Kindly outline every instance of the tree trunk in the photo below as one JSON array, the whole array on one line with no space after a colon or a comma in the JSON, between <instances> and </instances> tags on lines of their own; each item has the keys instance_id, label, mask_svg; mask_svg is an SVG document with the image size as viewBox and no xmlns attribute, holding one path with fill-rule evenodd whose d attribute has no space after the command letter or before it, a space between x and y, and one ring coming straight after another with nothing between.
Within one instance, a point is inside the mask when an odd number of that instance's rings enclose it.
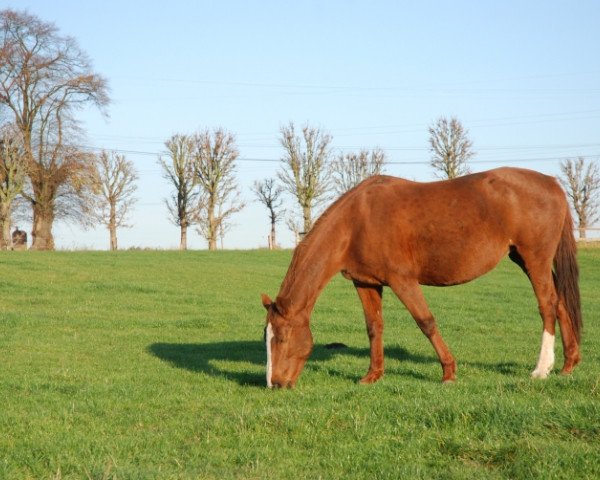
<instances>
[{"instance_id":1,"label":"tree trunk","mask_svg":"<svg viewBox=\"0 0 600 480\"><path fill-rule=\"evenodd\" d=\"M179 250L187 250L187 224L181 224L180 229L180 243Z\"/></svg>"},{"instance_id":2,"label":"tree trunk","mask_svg":"<svg viewBox=\"0 0 600 480\"><path fill-rule=\"evenodd\" d=\"M276 239L275 222L272 221L271 224L270 244L270 249L276 249Z\"/></svg>"},{"instance_id":3,"label":"tree trunk","mask_svg":"<svg viewBox=\"0 0 600 480\"><path fill-rule=\"evenodd\" d=\"M39 203L34 203L33 208L32 244L31 247L32 250L54 250L55 246L52 232L52 228L54 219L54 210L53 205L42 205Z\"/></svg>"},{"instance_id":4,"label":"tree trunk","mask_svg":"<svg viewBox=\"0 0 600 480\"><path fill-rule=\"evenodd\" d=\"M217 224L214 213L214 207L215 209L213 198L209 202L207 215L208 225L208 247L211 252L217 249L217 235L218 231Z\"/></svg>"},{"instance_id":5,"label":"tree trunk","mask_svg":"<svg viewBox=\"0 0 600 480\"><path fill-rule=\"evenodd\" d=\"M110 235L110 250L115 252L118 248L117 241L117 236L116 213L116 206L114 202L111 202L110 205L109 222L108 227Z\"/></svg>"},{"instance_id":6,"label":"tree trunk","mask_svg":"<svg viewBox=\"0 0 600 480\"><path fill-rule=\"evenodd\" d=\"M115 225L111 225L109 226L110 238L110 250L115 252L118 248L117 239L116 227Z\"/></svg>"},{"instance_id":7,"label":"tree trunk","mask_svg":"<svg viewBox=\"0 0 600 480\"><path fill-rule=\"evenodd\" d=\"M10 250L12 247L12 239L10 230L11 228L11 220L10 205L2 205L0 208L0 250Z\"/></svg>"},{"instance_id":8,"label":"tree trunk","mask_svg":"<svg viewBox=\"0 0 600 480\"><path fill-rule=\"evenodd\" d=\"M305 234L309 232L312 227L311 208L310 206L304 206L303 209L304 228L304 232L300 232Z\"/></svg>"},{"instance_id":9,"label":"tree trunk","mask_svg":"<svg viewBox=\"0 0 600 480\"><path fill-rule=\"evenodd\" d=\"M583 240L586 239L586 232L588 224L586 212L582 209L577 211L578 223L579 238Z\"/></svg>"},{"instance_id":10,"label":"tree trunk","mask_svg":"<svg viewBox=\"0 0 600 480\"><path fill-rule=\"evenodd\" d=\"M2 238L1 242L2 246L2 249L11 250L13 246L12 243L12 239L10 229L11 231L11 226L10 219L6 219L3 223L2 228Z\"/></svg>"},{"instance_id":11,"label":"tree trunk","mask_svg":"<svg viewBox=\"0 0 600 480\"><path fill-rule=\"evenodd\" d=\"M212 237L208 239L208 247L210 251L213 251L217 249L217 242L215 236Z\"/></svg>"}]
</instances>

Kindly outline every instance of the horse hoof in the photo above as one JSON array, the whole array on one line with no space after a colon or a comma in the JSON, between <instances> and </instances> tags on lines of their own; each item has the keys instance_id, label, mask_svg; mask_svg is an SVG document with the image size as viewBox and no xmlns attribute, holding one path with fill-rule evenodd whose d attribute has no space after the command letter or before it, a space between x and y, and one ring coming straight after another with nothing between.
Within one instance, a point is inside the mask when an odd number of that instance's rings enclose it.
<instances>
[{"instance_id":1,"label":"horse hoof","mask_svg":"<svg viewBox=\"0 0 600 480\"><path fill-rule=\"evenodd\" d=\"M571 374L575 367L580 361L580 357L577 357L573 359L566 359L562 369L560 373L562 375L567 375Z\"/></svg>"},{"instance_id":2,"label":"horse hoof","mask_svg":"<svg viewBox=\"0 0 600 480\"><path fill-rule=\"evenodd\" d=\"M572 374L576 364L565 364L561 370L560 373L560 375L566 376Z\"/></svg>"},{"instance_id":3,"label":"horse hoof","mask_svg":"<svg viewBox=\"0 0 600 480\"><path fill-rule=\"evenodd\" d=\"M383 373L377 373L375 374L368 374L362 378L359 382L361 384L371 384L377 382L383 375Z\"/></svg>"},{"instance_id":4,"label":"horse hoof","mask_svg":"<svg viewBox=\"0 0 600 480\"><path fill-rule=\"evenodd\" d=\"M537 369L532 372L531 373L531 378L538 379L547 379L547 376L548 378L550 372L548 371L547 371L537 370Z\"/></svg>"},{"instance_id":5,"label":"horse hoof","mask_svg":"<svg viewBox=\"0 0 600 480\"><path fill-rule=\"evenodd\" d=\"M450 384L455 382L456 381L456 377L455 372L456 372L456 368L455 364L451 364L450 366L444 366L443 371L442 383L445 384Z\"/></svg>"}]
</instances>

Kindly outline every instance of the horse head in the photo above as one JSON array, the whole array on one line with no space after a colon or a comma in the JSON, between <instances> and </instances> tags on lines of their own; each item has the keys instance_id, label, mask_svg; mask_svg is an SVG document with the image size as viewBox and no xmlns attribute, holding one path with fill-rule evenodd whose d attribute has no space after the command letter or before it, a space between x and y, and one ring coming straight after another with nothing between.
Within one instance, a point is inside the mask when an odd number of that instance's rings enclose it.
<instances>
[{"instance_id":1,"label":"horse head","mask_svg":"<svg viewBox=\"0 0 600 480\"><path fill-rule=\"evenodd\" d=\"M262 294L262 302L267 311L265 334L265 339L267 354L267 371L266 378L268 388L293 388L313 348L313 341L307 318L300 317L292 318L287 316L285 306L272 301L267 295Z\"/></svg>"}]
</instances>

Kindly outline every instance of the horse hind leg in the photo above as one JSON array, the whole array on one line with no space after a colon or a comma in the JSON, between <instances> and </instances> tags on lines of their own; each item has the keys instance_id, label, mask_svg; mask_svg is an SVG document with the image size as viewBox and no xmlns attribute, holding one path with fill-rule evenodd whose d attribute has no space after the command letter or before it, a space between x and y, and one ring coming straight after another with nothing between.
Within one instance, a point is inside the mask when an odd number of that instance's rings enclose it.
<instances>
[{"instance_id":1,"label":"horse hind leg","mask_svg":"<svg viewBox=\"0 0 600 480\"><path fill-rule=\"evenodd\" d=\"M554 366L555 358L554 346L555 342L555 328L557 316L559 309L558 296L555 287L552 272L551 260L545 261L528 259L528 256L511 248L509 255L512 260L523 269L529 278L533 288L538 304L538 308L543 324L542 338L540 352L536 366L530 375L534 378L547 378Z\"/></svg>"},{"instance_id":2,"label":"horse hind leg","mask_svg":"<svg viewBox=\"0 0 600 480\"><path fill-rule=\"evenodd\" d=\"M365 319L370 345L370 364L368 372L360 381L360 383L367 384L373 383L380 379L384 372L383 330L382 305L382 287L367 285L355 282L355 286L363 307Z\"/></svg>"},{"instance_id":3,"label":"horse hind leg","mask_svg":"<svg viewBox=\"0 0 600 480\"><path fill-rule=\"evenodd\" d=\"M390 284L391 288L405 306L412 316L421 330L427 337L437 353L443 372L442 382L449 383L455 381L456 363L454 358L442 337L437 327L434 317L430 311L420 287L418 283L406 282Z\"/></svg>"},{"instance_id":4,"label":"horse hind leg","mask_svg":"<svg viewBox=\"0 0 600 480\"><path fill-rule=\"evenodd\" d=\"M563 348L564 358L564 364L560 374L566 375L570 374L581 359L579 351L579 346L569 316L562 299L559 299L557 310Z\"/></svg>"}]
</instances>

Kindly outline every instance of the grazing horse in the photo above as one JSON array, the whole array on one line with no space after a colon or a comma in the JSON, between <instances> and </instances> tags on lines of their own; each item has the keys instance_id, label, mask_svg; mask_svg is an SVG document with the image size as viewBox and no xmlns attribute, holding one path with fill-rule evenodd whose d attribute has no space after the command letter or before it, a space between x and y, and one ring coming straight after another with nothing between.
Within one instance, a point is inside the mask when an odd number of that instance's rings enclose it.
<instances>
[{"instance_id":1,"label":"grazing horse","mask_svg":"<svg viewBox=\"0 0 600 480\"><path fill-rule=\"evenodd\" d=\"M442 382L455 381L456 363L438 329L419 285L448 286L469 282L494 268L506 253L528 276L537 299L543 323L541 350L532 377L546 378L553 367L556 318L560 326L565 362L561 373L569 374L580 361L579 345L582 325L573 223L564 192L554 178L529 170L514 168L500 168L451 180L422 183L386 176L371 177L343 195L327 209L297 248L275 301L262 293L262 302L267 311L265 334L267 353L267 386L272 387L293 387L314 345L308 320L320 293L337 271L353 282L363 306L370 346L370 368L360 383L374 383L384 374L383 347L382 288L388 285L402 302L435 349L443 370Z\"/></svg>"}]
</instances>

